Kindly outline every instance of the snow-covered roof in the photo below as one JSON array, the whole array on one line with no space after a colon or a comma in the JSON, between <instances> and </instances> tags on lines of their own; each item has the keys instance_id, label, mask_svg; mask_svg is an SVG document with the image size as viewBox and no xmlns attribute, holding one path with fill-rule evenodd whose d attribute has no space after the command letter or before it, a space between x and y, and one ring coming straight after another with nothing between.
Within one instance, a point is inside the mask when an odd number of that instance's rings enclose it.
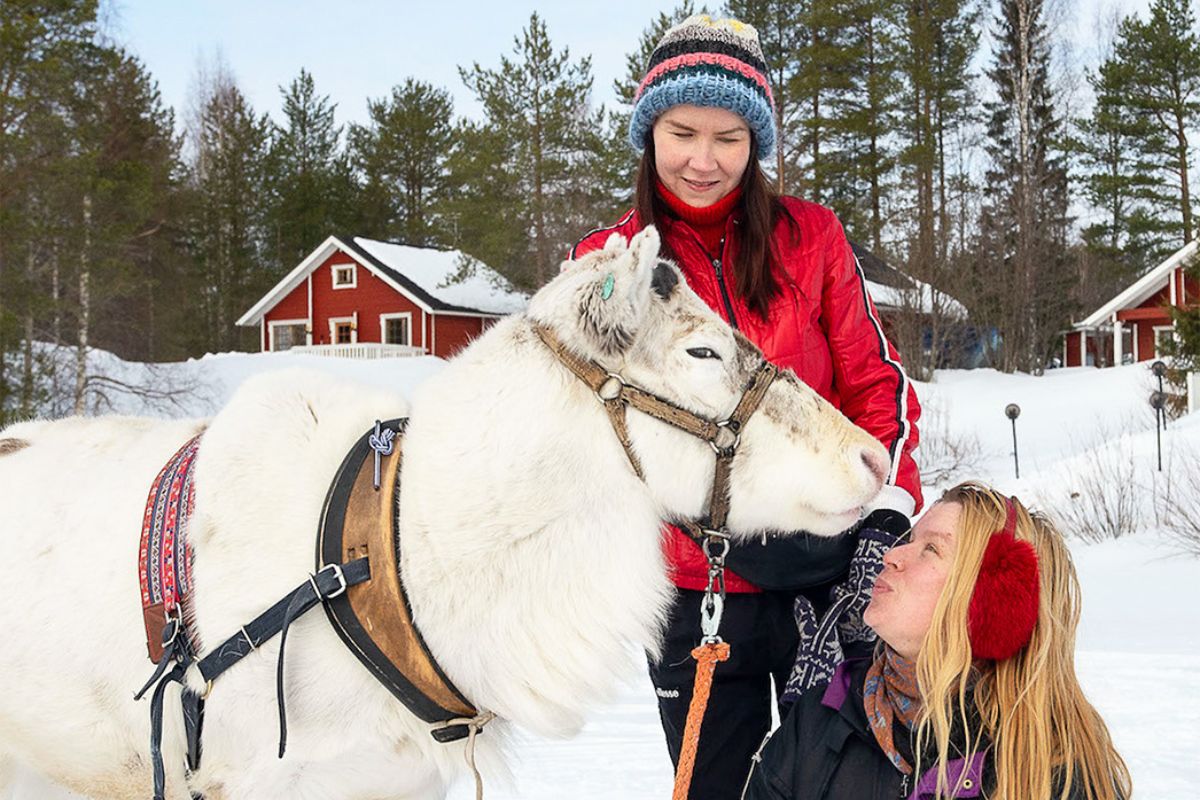
<instances>
[{"instance_id":1,"label":"snow-covered roof","mask_svg":"<svg viewBox=\"0 0 1200 800\"><path fill-rule=\"evenodd\" d=\"M936 297L938 310L956 319L965 320L968 316L967 309L957 300L925 283L892 267L864 246L854 241L850 241L851 248L864 278L868 292L877 307L890 310L912 310L928 314L934 312L934 301Z\"/></svg>"},{"instance_id":2,"label":"snow-covered roof","mask_svg":"<svg viewBox=\"0 0 1200 800\"><path fill-rule=\"evenodd\" d=\"M303 282L311 272L339 250L354 258L391 287L431 313L471 314L499 316L523 310L529 298L512 288L497 271L457 250L440 250L414 247L357 237L330 236L237 321L240 326L257 326L267 312ZM469 265L463 280L456 282L451 280L462 271L463 264Z\"/></svg>"},{"instance_id":3,"label":"snow-covered roof","mask_svg":"<svg viewBox=\"0 0 1200 800\"><path fill-rule=\"evenodd\" d=\"M909 309L923 313L933 313L936 297L938 310L952 318L965 320L969 314L966 309L958 300L932 288L929 284L910 278L913 285L907 288L888 286L866 279L866 284L869 295L877 307L895 310Z\"/></svg>"},{"instance_id":4,"label":"snow-covered roof","mask_svg":"<svg viewBox=\"0 0 1200 800\"><path fill-rule=\"evenodd\" d=\"M1083 320L1074 325L1075 329L1089 329L1108 323L1116 312L1131 307L1136 307L1166 286L1173 271L1195 254L1200 243L1200 239L1194 239L1157 266L1150 270L1119 294Z\"/></svg>"},{"instance_id":5,"label":"snow-covered roof","mask_svg":"<svg viewBox=\"0 0 1200 800\"><path fill-rule=\"evenodd\" d=\"M445 304L465 310L475 310L495 314L515 313L524 309L528 301L528 297L512 288L506 279L493 269L457 250L436 250L354 237L352 241L356 247L375 259L377 263L405 277L433 297ZM471 265L462 281L452 282L465 261Z\"/></svg>"}]
</instances>

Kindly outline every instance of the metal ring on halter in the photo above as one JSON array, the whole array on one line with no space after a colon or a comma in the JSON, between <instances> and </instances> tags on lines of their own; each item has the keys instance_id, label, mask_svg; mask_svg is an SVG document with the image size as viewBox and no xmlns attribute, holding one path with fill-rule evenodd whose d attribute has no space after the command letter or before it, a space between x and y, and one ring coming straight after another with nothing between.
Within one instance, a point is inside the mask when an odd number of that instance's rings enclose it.
<instances>
[{"instance_id":1,"label":"metal ring on halter","mask_svg":"<svg viewBox=\"0 0 1200 800\"><path fill-rule=\"evenodd\" d=\"M732 455L740 443L740 432L737 423L731 419L726 419L716 423L716 432L713 439L709 440L709 444L718 455ZM719 440L724 438L727 443L722 445ZM732 436L732 442L728 438Z\"/></svg>"},{"instance_id":2,"label":"metal ring on halter","mask_svg":"<svg viewBox=\"0 0 1200 800\"><path fill-rule=\"evenodd\" d=\"M621 376L615 373L609 372L605 381L596 389L596 394L602 402L607 402L616 399L620 397L625 386L627 385Z\"/></svg>"},{"instance_id":3,"label":"metal ring on halter","mask_svg":"<svg viewBox=\"0 0 1200 800\"><path fill-rule=\"evenodd\" d=\"M730 544L728 535L722 534L718 536L707 536L702 543L702 549L707 559L711 562L722 564L730 549ZM722 546L719 554L714 555L710 549L710 545L714 542L718 542Z\"/></svg>"}]
</instances>

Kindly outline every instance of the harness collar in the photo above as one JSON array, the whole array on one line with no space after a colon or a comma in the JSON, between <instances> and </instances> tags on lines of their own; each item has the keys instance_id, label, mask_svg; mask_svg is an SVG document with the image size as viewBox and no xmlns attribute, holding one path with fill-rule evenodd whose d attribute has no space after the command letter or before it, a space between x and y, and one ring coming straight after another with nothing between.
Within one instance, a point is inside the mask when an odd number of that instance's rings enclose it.
<instances>
[{"instance_id":1,"label":"harness collar","mask_svg":"<svg viewBox=\"0 0 1200 800\"><path fill-rule=\"evenodd\" d=\"M480 718L480 713L452 683L434 659L416 625L400 573L401 554L397 529L402 440L407 418L380 423L356 442L344 459L329 490L320 522L316 555L318 568L366 557L370 564L370 578L322 604L337 634L363 665L417 717L435 726L430 734L442 743L470 736L468 720Z\"/></svg>"}]
</instances>

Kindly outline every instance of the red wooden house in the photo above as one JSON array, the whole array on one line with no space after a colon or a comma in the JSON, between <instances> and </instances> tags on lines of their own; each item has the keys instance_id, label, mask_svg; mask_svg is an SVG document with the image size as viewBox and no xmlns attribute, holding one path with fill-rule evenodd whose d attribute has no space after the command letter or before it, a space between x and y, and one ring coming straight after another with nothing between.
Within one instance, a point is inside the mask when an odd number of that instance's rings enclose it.
<instances>
[{"instance_id":1,"label":"red wooden house","mask_svg":"<svg viewBox=\"0 0 1200 800\"><path fill-rule=\"evenodd\" d=\"M459 252L419 248L356 237L329 237L238 320L237 325L260 327L263 352L296 349L333 355L368 357L428 354L448 358L502 316L523 310L528 298L512 289L496 271L476 261L464 280L455 280L468 257Z\"/></svg>"},{"instance_id":2,"label":"red wooden house","mask_svg":"<svg viewBox=\"0 0 1200 800\"><path fill-rule=\"evenodd\" d=\"M1200 302L1200 281L1186 273L1197 257L1200 240L1194 240L1152 269L1103 306L1075 325L1064 337L1064 365L1069 366L1107 366L1154 360L1162 355L1162 343L1173 334L1174 327L1169 308L1193 308Z\"/></svg>"}]
</instances>

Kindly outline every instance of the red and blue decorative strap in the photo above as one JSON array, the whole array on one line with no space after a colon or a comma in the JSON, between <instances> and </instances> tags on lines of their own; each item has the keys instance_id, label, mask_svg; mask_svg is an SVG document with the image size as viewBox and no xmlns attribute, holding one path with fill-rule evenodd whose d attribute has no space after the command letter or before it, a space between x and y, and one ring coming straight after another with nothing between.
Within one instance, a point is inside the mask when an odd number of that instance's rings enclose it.
<instances>
[{"instance_id":1,"label":"red and blue decorative strap","mask_svg":"<svg viewBox=\"0 0 1200 800\"><path fill-rule=\"evenodd\" d=\"M143 609L151 660L156 662L162 657L162 627L170 620L180 620L185 606L190 602L192 553L187 537L187 528L194 505L193 469L201 437L197 435L184 444L159 473L151 487L145 508L139 554L139 575Z\"/></svg>"}]
</instances>

